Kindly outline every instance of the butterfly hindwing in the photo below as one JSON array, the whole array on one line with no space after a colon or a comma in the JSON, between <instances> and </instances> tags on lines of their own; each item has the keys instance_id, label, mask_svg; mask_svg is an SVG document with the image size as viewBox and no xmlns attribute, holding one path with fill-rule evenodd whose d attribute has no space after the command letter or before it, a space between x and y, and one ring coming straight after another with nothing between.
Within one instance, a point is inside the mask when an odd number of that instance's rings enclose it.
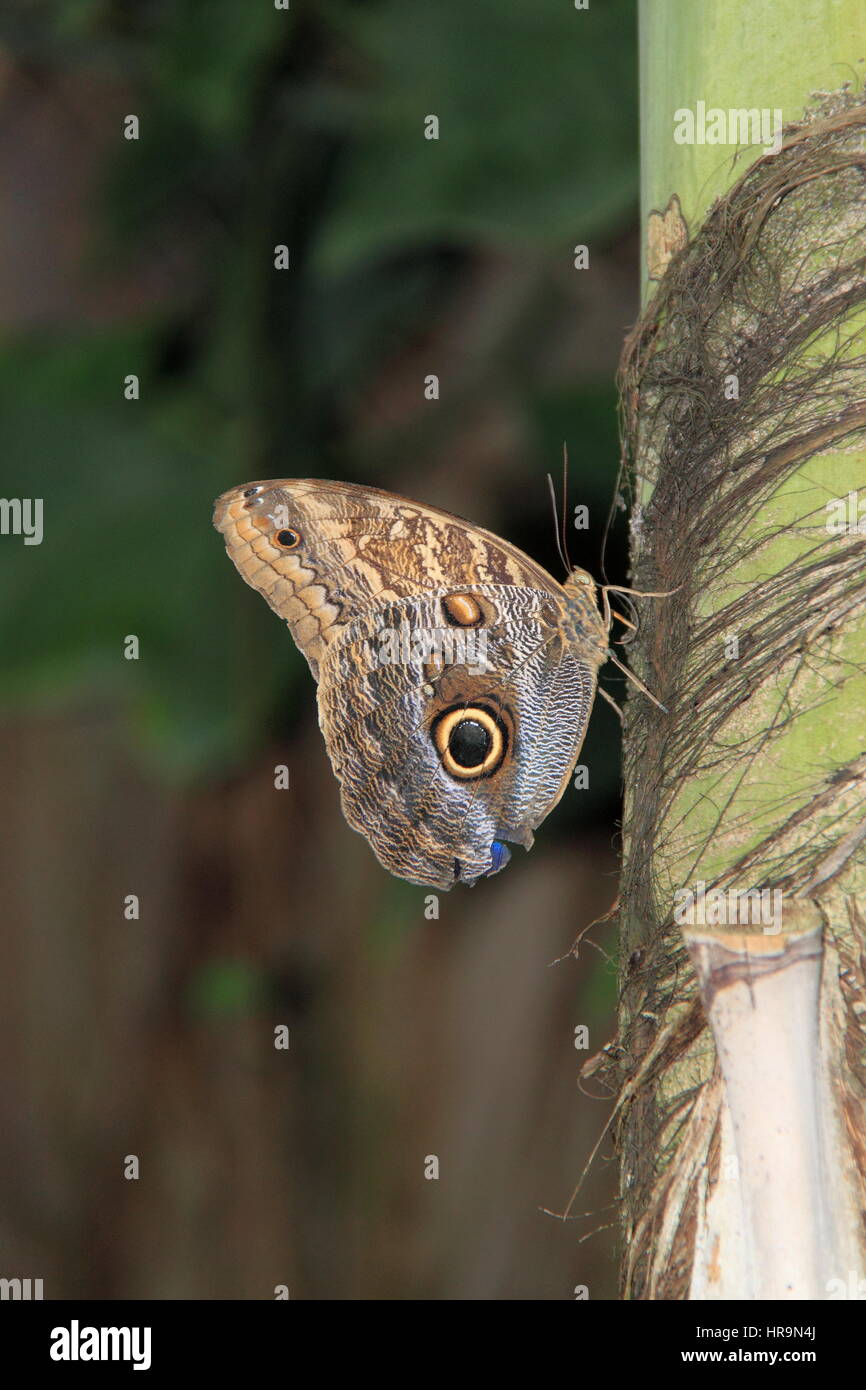
<instances>
[{"instance_id":1,"label":"butterfly hindwing","mask_svg":"<svg viewBox=\"0 0 866 1390\"><path fill-rule=\"evenodd\" d=\"M366 836L384 867L417 882L447 890L456 881L471 883L505 863L504 841L532 846L532 831L559 800L579 751L594 695L594 670L573 658L552 622L548 594L517 586L462 586L459 592L442 591L398 601L356 619L330 648L320 670L319 718L349 824ZM454 629L442 618L452 597L477 602L492 623L476 629Z\"/></svg>"}]
</instances>

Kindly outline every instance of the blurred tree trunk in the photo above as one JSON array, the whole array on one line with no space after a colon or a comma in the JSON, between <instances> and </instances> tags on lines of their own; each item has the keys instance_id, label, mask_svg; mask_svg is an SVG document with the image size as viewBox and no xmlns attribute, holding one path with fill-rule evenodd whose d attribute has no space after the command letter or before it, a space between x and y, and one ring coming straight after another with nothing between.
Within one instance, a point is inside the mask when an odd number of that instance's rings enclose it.
<instances>
[{"instance_id":1,"label":"blurred tree trunk","mask_svg":"<svg viewBox=\"0 0 866 1390\"><path fill-rule=\"evenodd\" d=\"M864 1274L866 927L866 740L866 363L862 333L866 298L866 109L861 82L866 20L860 0L716 0L652 0L641 8L643 195L649 271L659 282L623 354L624 480L632 490L632 580L639 590L677 590L669 599L643 601L633 663L670 712L630 699L626 721L622 979L617 1118L625 1234L623 1292L633 1298L847 1297ZM743 136L732 110L769 113L760 138L769 147L775 110L784 114L784 142L773 153ZM756 145L733 158L736 140Z\"/></svg>"}]
</instances>

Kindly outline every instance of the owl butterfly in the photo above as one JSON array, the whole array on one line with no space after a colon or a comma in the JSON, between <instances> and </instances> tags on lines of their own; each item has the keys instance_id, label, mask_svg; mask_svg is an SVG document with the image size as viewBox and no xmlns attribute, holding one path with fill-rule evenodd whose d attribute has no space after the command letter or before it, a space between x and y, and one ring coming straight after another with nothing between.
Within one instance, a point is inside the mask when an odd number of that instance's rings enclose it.
<instances>
[{"instance_id":1,"label":"owl butterfly","mask_svg":"<svg viewBox=\"0 0 866 1390\"><path fill-rule=\"evenodd\" d=\"M367 838L382 865L400 878L445 890L499 871L511 857L505 841L532 847L533 831L559 802L578 758L595 695L598 669L608 656L608 625L597 609L595 583L584 570L573 568L564 586L508 542L443 511L374 488L317 480L272 480L235 487L216 500L214 522L240 575L284 618L317 683L319 720L348 823Z\"/></svg>"}]
</instances>

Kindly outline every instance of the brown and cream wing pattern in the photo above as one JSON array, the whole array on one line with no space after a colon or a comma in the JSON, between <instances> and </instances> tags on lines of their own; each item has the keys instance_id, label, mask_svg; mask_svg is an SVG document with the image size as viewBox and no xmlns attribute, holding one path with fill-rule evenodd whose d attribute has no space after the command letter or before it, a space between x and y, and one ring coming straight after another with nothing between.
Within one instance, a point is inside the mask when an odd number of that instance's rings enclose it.
<instances>
[{"instance_id":1,"label":"brown and cream wing pattern","mask_svg":"<svg viewBox=\"0 0 866 1390\"><path fill-rule=\"evenodd\" d=\"M510 858L505 841L531 846L533 830L559 800L578 755L591 709L604 634L590 600L580 609L585 620L598 625L595 645L575 641L566 589L510 543L445 512L376 489L312 480L276 480L239 486L218 499L214 521L239 572L286 622L317 679L320 723L348 822L368 839L381 863L397 876L444 889L498 871Z\"/></svg>"}]
</instances>

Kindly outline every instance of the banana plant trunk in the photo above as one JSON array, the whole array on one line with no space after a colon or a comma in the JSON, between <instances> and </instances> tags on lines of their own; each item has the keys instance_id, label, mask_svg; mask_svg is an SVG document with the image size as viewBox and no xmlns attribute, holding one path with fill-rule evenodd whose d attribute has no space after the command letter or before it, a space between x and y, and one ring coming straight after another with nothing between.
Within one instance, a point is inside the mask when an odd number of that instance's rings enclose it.
<instances>
[{"instance_id":1,"label":"banana plant trunk","mask_svg":"<svg viewBox=\"0 0 866 1390\"><path fill-rule=\"evenodd\" d=\"M623 486L630 492L632 583L640 591L671 591L668 598L639 599L639 632L630 649L633 665L666 710L637 695L626 710L621 996L618 1045L607 1050L618 1096L615 1118L624 1224L622 1296L643 1299L826 1299L866 1295L866 276L866 10L859 0L643 0L640 13L646 306L622 360Z\"/></svg>"}]
</instances>

